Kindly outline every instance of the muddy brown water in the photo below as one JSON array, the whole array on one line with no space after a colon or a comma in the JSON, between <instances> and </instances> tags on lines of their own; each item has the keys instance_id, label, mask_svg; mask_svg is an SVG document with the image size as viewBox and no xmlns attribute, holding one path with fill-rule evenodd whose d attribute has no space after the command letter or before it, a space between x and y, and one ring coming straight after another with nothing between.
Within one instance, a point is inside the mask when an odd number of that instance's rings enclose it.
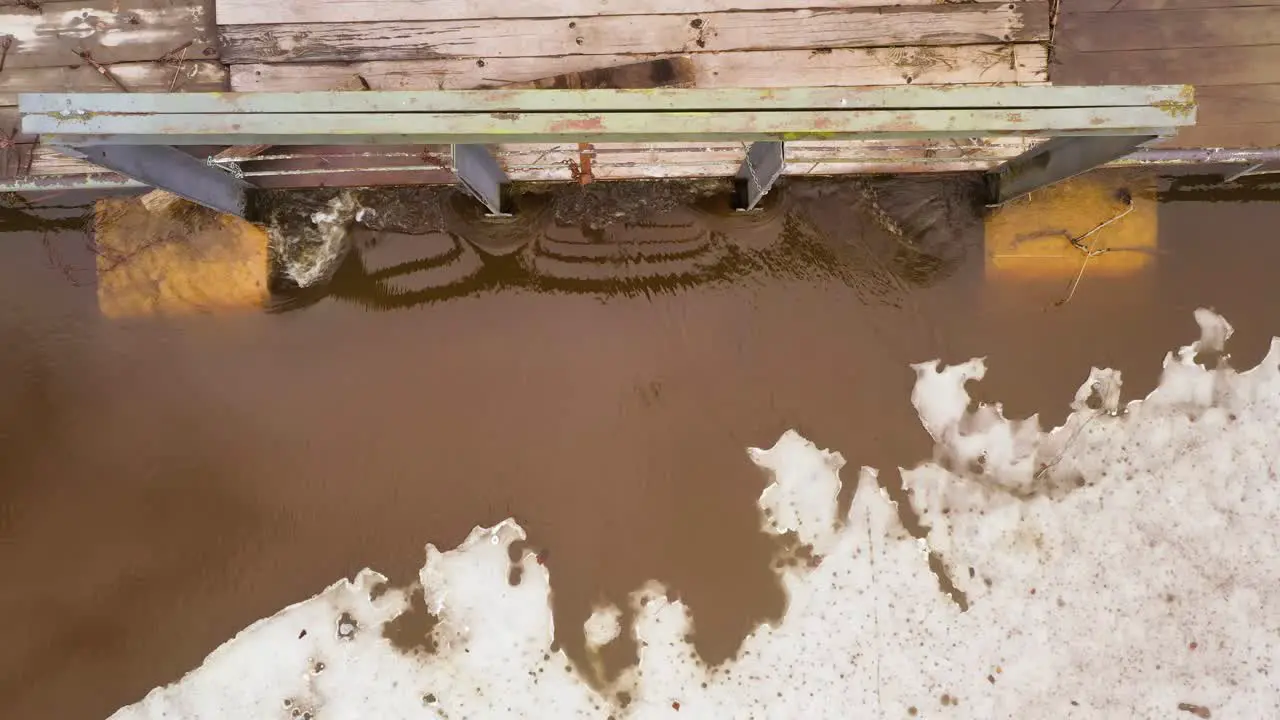
<instances>
[{"instance_id":1,"label":"muddy brown water","mask_svg":"<svg viewBox=\"0 0 1280 720\"><path fill-rule=\"evenodd\" d=\"M848 458L847 482L858 464L890 469L929 457L929 444L911 409L912 361L987 356L991 372L974 394L1057 423L1092 364L1120 367L1129 399L1154 387L1164 353L1196 337L1192 310L1207 305L1224 313L1238 330L1230 346L1238 366L1253 365L1279 330L1280 203L1231 201L1204 190L1161 205L1159 259L1138 276L1086 279L1071 303L1054 309L1065 282L1009 285L986 281L976 245L943 280L877 294L828 272L778 272L754 266L724 282L657 283L651 291L616 293L497 274L466 290L384 307L356 288L282 312L158 321L109 321L98 316L91 279L76 287L50 257L40 232L0 234L0 614L7 621L0 649L0 715L7 717L100 718L180 675L244 626L369 565L402 584L413 580L427 542L451 548L474 526L516 516L552 573L557 630L569 654L581 660L581 624L597 601L624 602L628 592L655 577L690 604L700 653L713 663L730 656L753 624L781 613L783 597L768 567L775 546L759 533L754 501L766 481L743 452L793 428ZM360 262L334 283L407 262L429 270L450 250L447 237L366 236ZM802 206L809 233L845 239L878 232L847 189L811 196ZM91 267L82 235L57 227L48 237L63 265ZM671 235L614 227L614 242L638 232L658 243L702 243L696 212ZM391 296L412 293L413 276L401 273ZM782 222L740 232L786 235ZM560 226L561 251L582 239ZM973 228L960 228L954 242L974 245Z\"/></svg>"}]
</instances>

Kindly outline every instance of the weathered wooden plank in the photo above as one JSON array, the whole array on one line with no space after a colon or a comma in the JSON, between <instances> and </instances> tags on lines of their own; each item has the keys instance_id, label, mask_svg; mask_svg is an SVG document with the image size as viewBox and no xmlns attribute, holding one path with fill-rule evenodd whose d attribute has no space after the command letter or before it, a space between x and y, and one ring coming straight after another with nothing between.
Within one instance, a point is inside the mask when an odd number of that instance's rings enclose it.
<instances>
[{"instance_id":1,"label":"weathered wooden plank","mask_svg":"<svg viewBox=\"0 0 1280 720\"><path fill-rule=\"evenodd\" d=\"M84 175L105 172L94 164L82 159L65 155L45 145L36 145L31 175L46 176Z\"/></svg>"},{"instance_id":2,"label":"weathered wooden plank","mask_svg":"<svg viewBox=\"0 0 1280 720\"><path fill-rule=\"evenodd\" d=\"M984 169L1018 154L1039 141L1026 139L1002 139L992 141L947 143L936 141L857 141L789 144L787 174L840 174L852 172L883 172L905 168L916 173ZM733 176L746 152L740 144L699 145L688 143L661 144L604 144L587 151L593 159L593 175L598 179ZM347 172L327 174L289 174L326 168L393 167L424 164L424 157L327 157L324 148L290 148L289 152L304 155L307 149L317 153L314 157L246 163L250 181L262 187L338 186L387 182L392 176L386 172ZM580 161L583 153L575 146L517 145L495 145L494 153L513 180L573 180L572 164ZM32 170L33 175L85 175L102 171L90 163L38 146ZM428 170L395 170L396 174L414 173L413 182L451 182L452 175Z\"/></svg>"},{"instance_id":3,"label":"weathered wooden plank","mask_svg":"<svg viewBox=\"0 0 1280 720\"><path fill-rule=\"evenodd\" d=\"M743 143L595 143L583 150L576 145L505 144L492 147L499 163L506 169L552 167L579 161L582 156L590 157L594 167L643 164L702 165L713 163L741 163L748 146ZM815 163L872 162L898 162L906 160L938 161L1012 157L1037 144L1040 140L1024 138L1003 138L990 140L869 140L787 143L786 155L790 161Z\"/></svg>"},{"instance_id":4,"label":"weathered wooden plank","mask_svg":"<svg viewBox=\"0 0 1280 720\"><path fill-rule=\"evenodd\" d=\"M1255 6L1280 6L1280 0L1066 0L1063 4L1063 13L1074 12L1097 12L1217 8L1225 8Z\"/></svg>"},{"instance_id":5,"label":"weathered wooden plank","mask_svg":"<svg viewBox=\"0 0 1280 720\"><path fill-rule=\"evenodd\" d=\"M10 35L12 39L5 63L5 70L25 68L88 65L75 53L86 52L100 64L155 60L172 51L179 55L185 50L187 60L211 59L217 56L212 13L208 12L209 0L85 0L80 2L44 2L38 11L19 6L0 7L0 35Z\"/></svg>"},{"instance_id":6,"label":"weathered wooden plank","mask_svg":"<svg viewBox=\"0 0 1280 720\"><path fill-rule=\"evenodd\" d=\"M183 62L181 67L155 63L124 63L111 66L112 73L131 91L144 92L214 92L228 89L228 75L227 68L216 61ZM19 69L0 73L0 106L17 105L17 94L25 92L119 92L118 88L92 67L84 66Z\"/></svg>"},{"instance_id":7,"label":"weathered wooden plank","mask_svg":"<svg viewBox=\"0 0 1280 720\"><path fill-rule=\"evenodd\" d=\"M100 172L86 175L66 176L41 176L37 175L25 176L10 179L0 178L0 192L16 192L20 193L35 192L56 192L78 190L117 190L142 188L146 186L139 182L114 173Z\"/></svg>"},{"instance_id":8,"label":"weathered wooden plank","mask_svg":"<svg viewBox=\"0 0 1280 720\"><path fill-rule=\"evenodd\" d=\"M796 10L937 4L937 0L558 0L554 3L543 0L280 0L266 4L256 0L217 0L217 15L220 23L224 25L441 20L472 20L655 14L696 14L732 11Z\"/></svg>"},{"instance_id":9,"label":"weathered wooden plank","mask_svg":"<svg viewBox=\"0 0 1280 720\"><path fill-rule=\"evenodd\" d=\"M899 162L860 162L822 163L787 161L782 174L792 176L820 176L831 175L982 171L991 169L1004 161L998 158L943 161L906 160ZM592 170L593 178L601 181L634 179L731 177L739 170L739 163L722 162L696 165L647 164L607 166ZM577 180L574 169L566 165L558 167L511 170L508 174L514 182L565 182Z\"/></svg>"},{"instance_id":10,"label":"weathered wooden plank","mask_svg":"<svg viewBox=\"0 0 1280 720\"><path fill-rule=\"evenodd\" d=\"M1161 146L1168 147L1193 148L1273 148L1280 147L1280 121L1266 123L1228 123L1188 128Z\"/></svg>"},{"instance_id":11,"label":"weathered wooden plank","mask_svg":"<svg viewBox=\"0 0 1280 720\"><path fill-rule=\"evenodd\" d=\"M653 163L704 164L715 162L739 163L747 150L744 143L601 143L591 144L584 150L576 143L557 145L512 143L491 146L492 153L504 167L555 167L588 154L598 165L624 165L646 160ZM797 161L818 162L870 161L919 159L936 160L1007 157L1021 153L1040 140L1026 138L996 138L956 140L904 140L800 141L787 144L787 155ZM328 146L302 147L278 147L269 154L242 161L242 168L251 173L267 168L283 167L296 159L316 158L336 167L386 166L434 163L448 167L448 146L410 146L377 148L335 148ZM45 169L47 174L85 174L86 163L43 146L37 151L37 165Z\"/></svg>"},{"instance_id":12,"label":"weathered wooden plank","mask_svg":"<svg viewBox=\"0 0 1280 720\"><path fill-rule=\"evenodd\" d=\"M1238 47L1193 48L1084 53L1064 48L1059 51L1051 75L1052 82L1059 85L1076 85L1130 83L1187 83L1197 85L1240 85L1280 83L1280 44Z\"/></svg>"},{"instance_id":13,"label":"weathered wooden plank","mask_svg":"<svg viewBox=\"0 0 1280 720\"><path fill-rule=\"evenodd\" d=\"M265 62L315 62L557 56L562 55L672 54L745 50L822 49L841 47L861 47L982 44L1048 40L1048 3L1037 0L1017 3L974 3L880 8L630 16L605 16L576 18L467 21L441 21L221 26L222 61L232 63Z\"/></svg>"},{"instance_id":14,"label":"weathered wooden plank","mask_svg":"<svg viewBox=\"0 0 1280 720\"><path fill-rule=\"evenodd\" d=\"M1014 54L1014 60L1010 69L1016 79L1007 81L1001 80L995 82L1011 82L1021 84L1049 83L1049 53L1047 44L1017 44L1010 46L999 46L1010 48ZM1000 74L1003 68L985 67L979 77L982 82L987 82L994 69Z\"/></svg>"},{"instance_id":15,"label":"weathered wooden plank","mask_svg":"<svg viewBox=\"0 0 1280 720\"><path fill-rule=\"evenodd\" d=\"M184 95L165 93L35 93L22 96L20 106L25 113L45 113L61 116L137 114L202 115L229 114L250 114L311 115L318 119L328 114L421 114L428 120L449 113L495 113L495 127L520 118L506 116L525 113L743 112L763 116L784 111L918 110L1082 108L1092 110L1117 107L1165 107L1171 104L1190 105L1194 91L1187 85L1095 86L1008 86L938 87L913 85L865 88L695 88L562 90L496 89L482 90L272 93L200 93Z\"/></svg>"},{"instance_id":16,"label":"weathered wooden plank","mask_svg":"<svg viewBox=\"0 0 1280 720\"><path fill-rule=\"evenodd\" d=\"M697 88L745 87L931 85L990 83L995 84L1027 84L1047 81L1047 55L1043 44L991 45L842 49L820 52L803 50L700 53L689 55ZM498 87L558 74L584 71L632 62L643 56L625 55L574 56L535 58L435 59L412 61L382 61L350 63L274 63L231 66L231 89L241 92L328 90L357 74L374 90L438 90Z\"/></svg>"},{"instance_id":17,"label":"weathered wooden plank","mask_svg":"<svg viewBox=\"0 0 1280 720\"><path fill-rule=\"evenodd\" d=\"M696 71L689 57L678 57L650 59L613 66L563 73L526 82L509 84L506 88L557 89L612 89L678 87L693 87L696 83Z\"/></svg>"},{"instance_id":18,"label":"weathered wooden plank","mask_svg":"<svg viewBox=\"0 0 1280 720\"><path fill-rule=\"evenodd\" d=\"M1095 12L1067 12L1062 15L1056 37L1059 44L1083 52L1116 51L1173 48L1201 48L1269 44L1280 40L1280 6L1207 9Z\"/></svg>"},{"instance_id":19,"label":"weathered wooden plank","mask_svg":"<svg viewBox=\"0 0 1280 720\"><path fill-rule=\"evenodd\" d=\"M1194 122L1194 113L1179 105L1166 107L1115 107L1097 108L813 111L748 112L494 113L291 113L127 114L24 114L24 131L56 136L61 142L134 145L265 144L386 144L528 142L600 142L684 140L780 140L894 137L935 138L1030 134L1156 134Z\"/></svg>"},{"instance_id":20,"label":"weathered wooden plank","mask_svg":"<svg viewBox=\"0 0 1280 720\"><path fill-rule=\"evenodd\" d=\"M1221 124L1243 124L1280 122L1280 83L1268 85L1241 85L1201 86L1196 89L1196 98L1198 107L1197 124L1210 127Z\"/></svg>"}]
</instances>

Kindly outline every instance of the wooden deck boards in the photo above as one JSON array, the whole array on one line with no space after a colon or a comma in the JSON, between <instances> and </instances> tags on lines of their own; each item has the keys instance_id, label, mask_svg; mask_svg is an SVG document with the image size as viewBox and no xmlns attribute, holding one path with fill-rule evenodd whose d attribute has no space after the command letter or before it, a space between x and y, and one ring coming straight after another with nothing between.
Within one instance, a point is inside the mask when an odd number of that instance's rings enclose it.
<instances>
[{"instance_id":1,"label":"wooden deck boards","mask_svg":"<svg viewBox=\"0 0 1280 720\"><path fill-rule=\"evenodd\" d=\"M0 80L0 106L24 91L112 91L115 85L75 53L86 50L132 91L211 90L226 86L243 91L355 89L454 89L504 86L550 76L678 55L690 58L697 87L873 86L915 84L1042 84L1047 78L1048 1L939 3L934 0L560 0L281 0L88 0L44 3L44 14L13 6L0 9L0 24L16 38ZM787 173L960 169L985 169L1035 140L1011 139L989 144L898 143L890 149L881 141L836 144L824 150L799 147L790 155ZM667 150L625 148L601 149L595 164L597 177L730 174L741 160L742 148ZM525 179L570 179L570 155L513 166L513 175ZM42 150L34 154L37 173L85 172L85 164ZM185 77L173 83L173 66L149 61L185 51ZM230 64L228 72L214 58Z\"/></svg>"},{"instance_id":2,"label":"wooden deck boards","mask_svg":"<svg viewBox=\"0 0 1280 720\"><path fill-rule=\"evenodd\" d=\"M694 68L697 88L735 87L856 86L982 84L1039 84L1047 80L1047 54L1042 44L892 48L836 49L825 52L801 51L772 51L694 54L689 56ZM336 87L358 74L375 90L418 90L492 88L562 73L616 65L634 61L638 56L603 55L536 58L492 58L481 61L454 59L345 63L268 63L231 66L231 87L242 92L324 90Z\"/></svg>"},{"instance_id":3,"label":"wooden deck boards","mask_svg":"<svg viewBox=\"0 0 1280 720\"><path fill-rule=\"evenodd\" d=\"M1169 10L1211 8L1231 8L1261 6L1280 6L1280 0L1119 0L1063 0L1063 12L1105 12L1117 10L1126 11L1151 10Z\"/></svg>"},{"instance_id":4,"label":"wooden deck boards","mask_svg":"<svg viewBox=\"0 0 1280 720\"><path fill-rule=\"evenodd\" d=\"M228 70L221 63L210 61L197 61L178 64L147 63L126 63L111 65L111 72L127 87L134 92L210 92L228 89ZM119 88L93 68L81 65L9 70L0 73L0 107L17 105L17 93L31 92L119 92Z\"/></svg>"},{"instance_id":5,"label":"wooden deck boards","mask_svg":"<svg viewBox=\"0 0 1280 720\"><path fill-rule=\"evenodd\" d=\"M736 11L837 9L845 8L918 5L925 6L938 4L937 0L558 0L552 3L545 0L278 0L265 4L257 0L219 0L217 9L220 23L226 25L306 23L333 22L337 19L348 22L412 21L431 20L477 20L550 17L571 18L616 15L681 15Z\"/></svg>"},{"instance_id":6,"label":"wooden deck boards","mask_svg":"<svg viewBox=\"0 0 1280 720\"><path fill-rule=\"evenodd\" d=\"M692 178L733 176L747 151L741 143L716 143L603 143L588 146L586 152L576 144L562 145L503 144L491 146L497 160L514 181L566 181L576 179L574 175L584 153L590 156L593 177L601 180L652 177ZM854 172L951 172L967 170L985 170L1032 147L1038 141L1024 138L1004 138L987 140L944 141L876 140L789 144L785 175L827 175ZM259 171L383 166L399 168L438 164L442 170L395 170L401 178L405 172L419 173L421 182L449 182L447 146L396 146L376 148L381 157L350 158L353 148L320 147L290 148L286 151L303 157L276 160L271 156L241 164L252 182L273 186L288 178L256 176ZM41 175L80 175L94 172L93 165L40 147L33 162ZM317 185L321 179L334 186L379 179L376 172L300 176Z\"/></svg>"},{"instance_id":7,"label":"wooden deck boards","mask_svg":"<svg viewBox=\"0 0 1280 720\"><path fill-rule=\"evenodd\" d=\"M978 44L1048 40L1048 2L1034 1L800 11L725 12L699 14L445 21L406 21L345 24L329 23L219 26L224 63L369 61L459 58L494 58L632 54L680 54L753 50L823 50L832 48Z\"/></svg>"},{"instance_id":8,"label":"wooden deck boards","mask_svg":"<svg viewBox=\"0 0 1280 720\"><path fill-rule=\"evenodd\" d=\"M87 52L95 61L106 64L120 62L155 61L173 50L180 54L185 48L187 60L213 59L217 54L211 0L85 0L42 3L39 11L12 5L0 6L0 34L12 37L4 67L6 72L11 69L83 65L89 64L77 54Z\"/></svg>"},{"instance_id":9,"label":"wooden deck boards","mask_svg":"<svg viewBox=\"0 0 1280 720\"><path fill-rule=\"evenodd\" d=\"M1050 79L1056 85L1191 83L1197 86L1198 126L1184 131L1166 145L1174 147L1224 147L1239 148L1280 147L1280 0L1119 0L1063 0Z\"/></svg>"}]
</instances>

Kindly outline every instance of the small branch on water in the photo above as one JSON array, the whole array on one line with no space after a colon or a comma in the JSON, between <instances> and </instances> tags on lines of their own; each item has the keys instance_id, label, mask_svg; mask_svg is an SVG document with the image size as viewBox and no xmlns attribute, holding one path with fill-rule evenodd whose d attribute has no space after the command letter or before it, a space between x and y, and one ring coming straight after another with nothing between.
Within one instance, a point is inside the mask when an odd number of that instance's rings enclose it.
<instances>
[{"instance_id":1,"label":"small branch on water","mask_svg":"<svg viewBox=\"0 0 1280 720\"><path fill-rule=\"evenodd\" d=\"M1059 307L1064 305L1072 299L1087 267L1089 262L1093 257L1107 253L1109 249L1096 249L1098 241L1097 233L1101 230L1124 217L1134 210L1134 204L1131 194L1127 191L1122 191L1121 198L1126 202L1126 207L1120 212L1111 218L1099 224L1081 236L1070 239L1071 245L1085 253L1080 269L1073 282L1067 296L1054 305ZM1083 241L1093 235L1093 241L1086 247Z\"/></svg>"}]
</instances>

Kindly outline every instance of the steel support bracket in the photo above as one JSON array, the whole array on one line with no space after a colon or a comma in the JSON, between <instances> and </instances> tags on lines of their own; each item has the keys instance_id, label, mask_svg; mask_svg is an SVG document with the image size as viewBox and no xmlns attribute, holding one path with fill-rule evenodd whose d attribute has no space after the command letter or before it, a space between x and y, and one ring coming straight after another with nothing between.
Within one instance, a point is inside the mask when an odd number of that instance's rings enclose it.
<instances>
[{"instance_id":1,"label":"steel support bracket","mask_svg":"<svg viewBox=\"0 0 1280 720\"><path fill-rule=\"evenodd\" d=\"M248 196L252 186L219 168L209 166L203 161L170 146L156 145L93 145L57 148L62 152L79 157L149 186L167 191L209 208L244 218L248 211Z\"/></svg>"},{"instance_id":2,"label":"steel support bracket","mask_svg":"<svg viewBox=\"0 0 1280 720\"><path fill-rule=\"evenodd\" d=\"M1023 154L1008 161L985 175L989 206L999 206L1038 189L1070 178L1128 155L1144 144L1159 137L1159 135L1143 134L1135 135L1062 136L1051 138Z\"/></svg>"},{"instance_id":3,"label":"steel support bracket","mask_svg":"<svg viewBox=\"0 0 1280 720\"><path fill-rule=\"evenodd\" d=\"M760 141L752 143L748 149L742 165L735 177L735 208L746 211L755 209L762 198L767 194L783 171L785 164L785 142Z\"/></svg>"},{"instance_id":4,"label":"steel support bracket","mask_svg":"<svg viewBox=\"0 0 1280 720\"><path fill-rule=\"evenodd\" d=\"M453 168L456 177L463 190L484 205L491 215L500 216L507 214L502 211L502 189L509 181L508 177L496 160L485 146L470 144L452 144Z\"/></svg>"}]
</instances>

